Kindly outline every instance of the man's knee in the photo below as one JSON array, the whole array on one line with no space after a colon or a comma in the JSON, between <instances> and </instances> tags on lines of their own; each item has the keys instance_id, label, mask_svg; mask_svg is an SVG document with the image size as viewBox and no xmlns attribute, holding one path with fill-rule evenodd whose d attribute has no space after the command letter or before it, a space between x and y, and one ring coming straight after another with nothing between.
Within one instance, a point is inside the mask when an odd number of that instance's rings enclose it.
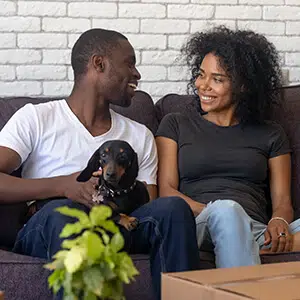
<instances>
[{"instance_id":1,"label":"man's knee","mask_svg":"<svg viewBox=\"0 0 300 300\"><path fill-rule=\"evenodd\" d=\"M88 211L88 208L81 204L77 202L75 202L69 199L59 199L57 200L53 200L44 205L42 209L46 210L50 212L55 211L58 207L67 206L70 208L74 208L79 209L84 211Z\"/></svg>"},{"instance_id":2,"label":"man's knee","mask_svg":"<svg viewBox=\"0 0 300 300\"><path fill-rule=\"evenodd\" d=\"M74 208L82 210L86 212L88 212L88 208L81 204L73 201L69 199L61 199L57 200L53 200L43 206L39 212L47 221L48 222L52 223L50 224L56 226L54 225L60 226L66 223L76 222L76 218L73 218L62 214L56 210L58 208L63 206L67 206L70 208Z\"/></svg>"},{"instance_id":3,"label":"man's knee","mask_svg":"<svg viewBox=\"0 0 300 300\"><path fill-rule=\"evenodd\" d=\"M166 216L171 216L177 218L184 218L188 216L193 216L192 212L189 205L187 204L185 200L179 197L175 196L171 197L162 197L155 200L153 201L157 202L155 204L156 209L155 210L160 214Z\"/></svg>"}]
</instances>

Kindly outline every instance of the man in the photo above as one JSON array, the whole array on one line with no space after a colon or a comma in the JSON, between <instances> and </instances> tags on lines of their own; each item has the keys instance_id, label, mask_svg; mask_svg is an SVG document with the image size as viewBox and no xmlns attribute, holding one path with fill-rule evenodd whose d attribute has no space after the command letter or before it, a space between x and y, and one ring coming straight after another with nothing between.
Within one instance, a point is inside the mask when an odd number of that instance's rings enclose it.
<instances>
[{"instance_id":1,"label":"man","mask_svg":"<svg viewBox=\"0 0 300 300\"><path fill-rule=\"evenodd\" d=\"M59 237L60 232L66 223L74 220L53 211L56 207L66 205L87 211L93 205L92 196L94 190L95 178L85 183L76 182L76 178L94 151L105 141L111 139L123 139L130 143L137 153L139 161L139 180L146 182L150 197L152 201L131 214L139 219L140 224L135 232L123 232L128 245L128 252L133 253L150 252L152 268L152 274L156 297L160 298L160 272L180 271L198 268L199 260L193 214L188 206L182 199L174 197L154 200L156 196L156 175L157 165L156 148L153 136L146 127L120 115L109 109L109 103L122 106L129 106L140 76L135 66L135 55L132 47L125 36L117 32L100 29L92 29L82 34L73 47L71 61L74 74L74 86L70 96L66 100L54 101L36 105L28 104L15 113L0 133L0 188L1 200L9 203L34 200L39 204L43 200L53 198L32 216L24 227L19 233L13 251L50 260L59 249L62 241ZM8 175L14 170L23 164L22 179Z\"/></svg>"}]
</instances>

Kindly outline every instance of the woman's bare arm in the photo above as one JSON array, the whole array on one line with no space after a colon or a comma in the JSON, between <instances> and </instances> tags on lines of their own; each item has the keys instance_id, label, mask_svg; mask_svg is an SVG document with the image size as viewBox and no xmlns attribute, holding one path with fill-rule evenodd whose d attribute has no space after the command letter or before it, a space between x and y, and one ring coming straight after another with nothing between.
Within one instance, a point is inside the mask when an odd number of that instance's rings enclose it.
<instances>
[{"instance_id":1,"label":"woman's bare arm","mask_svg":"<svg viewBox=\"0 0 300 300\"><path fill-rule=\"evenodd\" d=\"M285 154L287 155L282 155L269 159L270 181L270 191L271 195L273 212L272 217L281 217L285 219L289 223L293 221L293 211L291 199L291 161L290 154Z\"/></svg>"}]
</instances>

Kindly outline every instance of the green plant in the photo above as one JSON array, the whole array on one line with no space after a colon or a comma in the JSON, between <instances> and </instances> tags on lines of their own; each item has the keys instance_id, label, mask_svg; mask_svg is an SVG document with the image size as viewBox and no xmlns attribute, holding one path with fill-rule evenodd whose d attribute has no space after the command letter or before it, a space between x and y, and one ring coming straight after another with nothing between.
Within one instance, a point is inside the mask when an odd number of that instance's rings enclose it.
<instances>
[{"instance_id":1,"label":"green plant","mask_svg":"<svg viewBox=\"0 0 300 300\"><path fill-rule=\"evenodd\" d=\"M93 207L88 215L82 211L64 206L56 210L62 214L77 218L78 222L66 224L59 237L65 238L69 238L73 235L77 236L72 239L65 239L62 243L62 250L57 252L53 257L54 261L44 266L52 272L48 279L49 286L55 294L63 287L65 300L73 300L82 299L86 300L107 299L121 300L125 298L123 294L123 283L129 283L138 273L129 255L125 252L121 251L124 246L124 239L115 223L108 218L112 215L111 208L103 205Z\"/></svg>"}]
</instances>

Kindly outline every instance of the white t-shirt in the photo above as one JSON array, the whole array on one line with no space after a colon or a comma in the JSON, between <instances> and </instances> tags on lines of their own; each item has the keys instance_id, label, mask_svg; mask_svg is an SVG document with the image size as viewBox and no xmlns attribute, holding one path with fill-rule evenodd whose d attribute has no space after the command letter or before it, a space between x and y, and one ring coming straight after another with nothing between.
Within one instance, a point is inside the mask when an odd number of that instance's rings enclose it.
<instances>
[{"instance_id":1,"label":"white t-shirt","mask_svg":"<svg viewBox=\"0 0 300 300\"><path fill-rule=\"evenodd\" d=\"M0 146L4 146L10 148L15 151L20 155L22 162L22 178L46 178L69 174L83 170L86 166L89 159L97 148L106 141L116 139L126 140L134 149L138 154L139 169L138 180L147 182L147 184L156 184L157 160L157 151L153 135L147 127L121 115L111 110L111 127L109 131L97 137L93 137L72 111L65 100L59 100L38 104L27 104L16 112L10 119L3 128L0 133Z\"/></svg>"}]
</instances>

